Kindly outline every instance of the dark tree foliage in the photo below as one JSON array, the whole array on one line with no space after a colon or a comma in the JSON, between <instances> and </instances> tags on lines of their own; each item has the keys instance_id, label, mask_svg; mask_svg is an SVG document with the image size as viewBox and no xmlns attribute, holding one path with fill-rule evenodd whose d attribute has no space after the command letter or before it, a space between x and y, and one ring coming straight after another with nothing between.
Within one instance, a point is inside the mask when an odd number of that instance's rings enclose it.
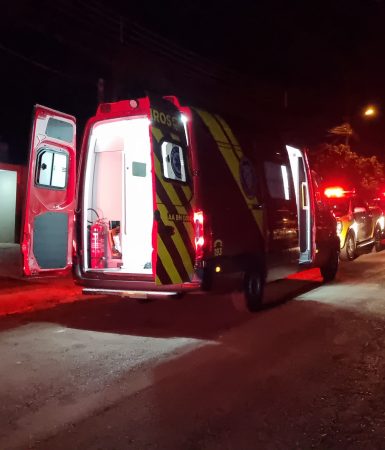
<instances>
[{"instance_id":1,"label":"dark tree foliage","mask_svg":"<svg viewBox=\"0 0 385 450\"><path fill-rule=\"evenodd\" d=\"M383 188L385 183L384 164L380 162L376 156L366 157L362 156L351 150L349 145L340 144L336 145L330 144L322 144L319 150L309 155L314 169L322 178L325 184L341 185L349 189L355 188L367 197L372 197L379 189Z\"/></svg>"}]
</instances>

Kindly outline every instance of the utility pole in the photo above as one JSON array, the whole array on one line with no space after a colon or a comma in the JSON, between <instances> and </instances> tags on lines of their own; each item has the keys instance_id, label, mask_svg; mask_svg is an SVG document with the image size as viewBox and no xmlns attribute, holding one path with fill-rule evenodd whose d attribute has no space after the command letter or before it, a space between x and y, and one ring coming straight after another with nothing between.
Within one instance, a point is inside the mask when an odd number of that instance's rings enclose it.
<instances>
[{"instance_id":1,"label":"utility pole","mask_svg":"<svg viewBox=\"0 0 385 450\"><path fill-rule=\"evenodd\" d=\"M98 80L97 87L97 103L99 104L104 103L105 89L105 83L103 78L99 78Z\"/></svg>"}]
</instances>

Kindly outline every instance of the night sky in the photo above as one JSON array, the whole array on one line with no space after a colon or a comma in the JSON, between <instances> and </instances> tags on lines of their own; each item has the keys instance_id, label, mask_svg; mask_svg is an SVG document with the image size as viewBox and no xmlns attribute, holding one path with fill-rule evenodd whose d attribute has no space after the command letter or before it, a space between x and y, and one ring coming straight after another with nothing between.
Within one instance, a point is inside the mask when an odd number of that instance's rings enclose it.
<instances>
[{"instance_id":1,"label":"night sky","mask_svg":"<svg viewBox=\"0 0 385 450\"><path fill-rule=\"evenodd\" d=\"M0 89L2 105L0 109L0 141L9 142L12 162L23 162L25 158L33 103L39 103L77 115L80 131L87 117L94 113L97 103L97 80L103 77L106 86L105 99L109 100L139 95L147 89L167 94L174 92L190 102L221 111L225 109L249 116L267 109L278 120L285 120L293 133L298 134L303 142L313 147L327 139L327 129L348 120L357 134L351 147L364 154L376 154L385 159L385 118L381 115L369 121L360 115L362 108L369 103L375 103L381 112L385 107L385 5L382 0L350 1L267 1L175 1L142 2L66 0L33 2L20 0L11 3L0 19Z\"/></svg>"}]
</instances>

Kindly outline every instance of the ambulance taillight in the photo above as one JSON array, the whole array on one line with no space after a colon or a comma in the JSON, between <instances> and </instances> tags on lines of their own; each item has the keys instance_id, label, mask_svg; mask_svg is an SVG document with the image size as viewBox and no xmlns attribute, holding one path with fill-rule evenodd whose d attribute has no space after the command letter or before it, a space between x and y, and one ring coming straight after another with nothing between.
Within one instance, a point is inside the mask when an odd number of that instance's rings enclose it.
<instances>
[{"instance_id":1,"label":"ambulance taillight","mask_svg":"<svg viewBox=\"0 0 385 450\"><path fill-rule=\"evenodd\" d=\"M205 242L204 233L204 215L202 211L198 211L194 212L194 222L195 240L196 260L199 260L203 258L203 250Z\"/></svg>"}]
</instances>

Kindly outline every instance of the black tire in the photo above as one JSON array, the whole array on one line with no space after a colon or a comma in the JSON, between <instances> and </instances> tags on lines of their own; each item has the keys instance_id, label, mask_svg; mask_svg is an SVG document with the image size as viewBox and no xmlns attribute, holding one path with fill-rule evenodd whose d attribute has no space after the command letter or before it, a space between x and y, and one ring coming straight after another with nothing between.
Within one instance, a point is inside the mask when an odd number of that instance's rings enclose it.
<instances>
[{"instance_id":1,"label":"black tire","mask_svg":"<svg viewBox=\"0 0 385 450\"><path fill-rule=\"evenodd\" d=\"M265 279L261 270L256 269L252 269L245 272L244 278L243 295L245 303L247 310L251 312L255 312L259 310L262 306L263 302L263 298Z\"/></svg>"},{"instance_id":2,"label":"black tire","mask_svg":"<svg viewBox=\"0 0 385 450\"><path fill-rule=\"evenodd\" d=\"M356 244L354 234L352 231L349 231L346 240L345 244L340 253L340 258L345 261L350 261L354 260L357 256L356 251Z\"/></svg>"},{"instance_id":3,"label":"black tire","mask_svg":"<svg viewBox=\"0 0 385 450\"><path fill-rule=\"evenodd\" d=\"M382 233L380 228L377 227L375 230L374 237L375 241L374 246L376 252L379 252L383 250L384 249L384 245L381 242Z\"/></svg>"},{"instance_id":4,"label":"black tire","mask_svg":"<svg viewBox=\"0 0 385 450\"><path fill-rule=\"evenodd\" d=\"M320 267L320 271L324 282L330 282L334 280L336 276L338 270L339 262L339 251L337 250L332 250L327 262L324 266Z\"/></svg>"}]
</instances>

